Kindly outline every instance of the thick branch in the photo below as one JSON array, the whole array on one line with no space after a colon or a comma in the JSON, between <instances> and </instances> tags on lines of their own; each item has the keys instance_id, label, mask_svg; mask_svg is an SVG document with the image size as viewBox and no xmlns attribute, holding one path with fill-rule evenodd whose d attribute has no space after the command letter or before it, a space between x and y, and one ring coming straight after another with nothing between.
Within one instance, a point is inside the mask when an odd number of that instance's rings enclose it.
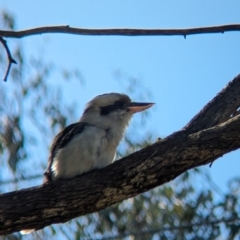
<instances>
[{"instance_id":1,"label":"thick branch","mask_svg":"<svg viewBox=\"0 0 240 240\"><path fill-rule=\"evenodd\" d=\"M233 80L229 82L227 86L212 99L194 118L186 125L184 129L191 133L212 127L223 122L224 122L237 112L236 110L240 107L240 96L239 92L240 88L240 74L233 79Z\"/></svg>"},{"instance_id":2,"label":"thick branch","mask_svg":"<svg viewBox=\"0 0 240 240\"><path fill-rule=\"evenodd\" d=\"M91 29L75 28L68 26L50 26L35 28L19 31L12 31L0 30L0 36L7 37L17 38L21 38L32 35L51 33L64 33L68 34L87 35L108 35L131 36L164 36L180 35L185 37L188 35L198 34L217 33L222 33L230 31L240 31L240 24L232 24L228 25L224 25L209 27L204 27L184 29Z\"/></svg>"},{"instance_id":3,"label":"thick branch","mask_svg":"<svg viewBox=\"0 0 240 240\"><path fill-rule=\"evenodd\" d=\"M79 176L73 179L54 181L38 187L7 193L0 196L0 234L7 234L12 232L30 228L39 229L54 223L65 222L76 217L98 211L123 200L136 195L163 184L175 178L184 172L192 168L209 163L229 152L240 148L240 140L239 136L240 128L240 115L236 115L228 120L212 127L194 133L188 132L187 128L175 133L163 140L130 155L102 169L93 171L89 173ZM238 76L222 92L222 95L228 95L230 90L235 96L235 100L240 106L240 100L238 96L240 91L240 87L237 83L240 79ZM215 109L213 105L219 105L222 98L215 99L208 104L208 108ZM230 109L234 109L237 103L233 102L228 105ZM212 115L216 114L218 117L219 112L212 112ZM205 107L200 115L207 109ZM238 89L232 91L233 87ZM203 120L206 117L202 115Z\"/></svg>"}]
</instances>

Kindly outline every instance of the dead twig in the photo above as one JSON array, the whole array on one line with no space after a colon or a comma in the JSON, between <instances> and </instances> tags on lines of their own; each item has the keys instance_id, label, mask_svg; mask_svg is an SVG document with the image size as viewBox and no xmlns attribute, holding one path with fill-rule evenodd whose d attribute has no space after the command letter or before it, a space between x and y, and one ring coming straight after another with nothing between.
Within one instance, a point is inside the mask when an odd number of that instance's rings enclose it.
<instances>
[{"instance_id":1,"label":"dead twig","mask_svg":"<svg viewBox=\"0 0 240 240\"><path fill-rule=\"evenodd\" d=\"M240 24L230 24L228 25L224 25L205 27L192 28L180 29L129 29L125 28L115 29L93 29L75 28L68 25L64 26L47 26L29 29L18 31L12 31L0 30L0 36L6 37L17 38L21 38L26 37L32 35L52 33L58 33L73 34L80 35L107 36L111 35L126 36L174 36L178 35L183 36L185 39L187 35L202 34L219 33L223 33L231 31L240 31Z\"/></svg>"},{"instance_id":2,"label":"dead twig","mask_svg":"<svg viewBox=\"0 0 240 240\"><path fill-rule=\"evenodd\" d=\"M11 53L7 44L6 40L5 40L1 37L0 36L0 41L2 44L7 54L8 59L8 63L7 70L3 79L3 81L5 81L6 83L8 75L12 64L17 64L17 63L12 57Z\"/></svg>"}]
</instances>

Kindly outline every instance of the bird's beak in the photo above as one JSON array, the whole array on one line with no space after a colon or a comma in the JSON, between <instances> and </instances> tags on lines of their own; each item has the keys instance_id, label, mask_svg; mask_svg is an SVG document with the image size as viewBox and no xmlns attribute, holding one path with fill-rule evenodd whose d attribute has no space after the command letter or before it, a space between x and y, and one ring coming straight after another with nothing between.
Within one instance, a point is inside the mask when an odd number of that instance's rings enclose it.
<instances>
[{"instance_id":1,"label":"bird's beak","mask_svg":"<svg viewBox=\"0 0 240 240\"><path fill-rule=\"evenodd\" d=\"M143 111L153 106L155 104L153 103L144 103L132 102L128 104L125 107L130 110L131 113L135 113Z\"/></svg>"}]
</instances>

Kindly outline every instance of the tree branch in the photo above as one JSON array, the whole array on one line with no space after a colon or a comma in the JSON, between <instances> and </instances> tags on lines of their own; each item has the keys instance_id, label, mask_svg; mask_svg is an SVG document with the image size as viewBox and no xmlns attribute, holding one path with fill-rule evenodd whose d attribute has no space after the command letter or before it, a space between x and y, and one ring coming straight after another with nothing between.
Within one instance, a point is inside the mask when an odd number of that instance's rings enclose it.
<instances>
[{"instance_id":1,"label":"tree branch","mask_svg":"<svg viewBox=\"0 0 240 240\"><path fill-rule=\"evenodd\" d=\"M5 76L3 80L6 81L10 70L11 64L16 62L12 57L6 42L2 37L15 38L21 38L34 35L52 33L74 34L78 35L105 36L117 36L115 35L122 36L174 36L178 35L186 37L188 35L201 34L218 33L222 33L232 31L240 31L240 24L231 24L227 25L222 25L209 27L205 27L180 29L93 29L75 28L68 25L64 26L49 26L29 29L18 31L0 30L0 41L3 45L7 53L8 58L9 62L7 70Z\"/></svg>"},{"instance_id":2,"label":"tree branch","mask_svg":"<svg viewBox=\"0 0 240 240\"><path fill-rule=\"evenodd\" d=\"M17 38L21 38L33 35L51 33L63 33L67 34L88 35L100 35L104 36L108 35L131 36L167 36L180 35L185 37L188 35L199 34L218 33L222 33L230 31L240 31L240 24L231 24L227 25L223 25L208 27L204 27L184 29L87 29L70 27L69 25L63 26L50 26L35 28L19 31L14 31L0 30L0 36L6 37Z\"/></svg>"},{"instance_id":3,"label":"tree branch","mask_svg":"<svg viewBox=\"0 0 240 240\"><path fill-rule=\"evenodd\" d=\"M184 128L186 130L191 133L212 127L229 119L233 116L239 114L238 108L240 107L240 96L239 92L240 86L240 75L237 75L234 80L229 82L227 86L220 92L188 123Z\"/></svg>"},{"instance_id":4,"label":"tree branch","mask_svg":"<svg viewBox=\"0 0 240 240\"><path fill-rule=\"evenodd\" d=\"M2 44L7 54L8 60L8 65L7 70L3 79L3 81L5 81L6 83L7 79L11 66L11 64L17 64L17 62L12 58L11 53L8 47L6 40L4 40L0 35L0 41Z\"/></svg>"},{"instance_id":5,"label":"tree branch","mask_svg":"<svg viewBox=\"0 0 240 240\"><path fill-rule=\"evenodd\" d=\"M217 97L210 101L207 105L184 129L175 133L164 139L126 157L102 169L96 170L77 177L73 179L57 180L38 187L7 193L0 196L0 234L6 234L23 229L40 229L51 224L65 222L76 217L98 211L114 204L163 184L175 178L184 172L192 168L209 163L229 152L240 148L240 140L239 136L240 128L240 114L230 117L240 103L239 93L240 91L240 75L239 74ZM220 109L220 105L223 115L230 115L228 120L223 122L223 118L219 117ZM202 124L199 131L196 131L199 127L194 127L196 123ZM210 116L210 124L207 123L207 116ZM227 105L229 109L221 108ZM204 129L203 126L212 126ZM228 103L222 103L223 99ZM214 122L218 124L213 126Z\"/></svg>"}]
</instances>

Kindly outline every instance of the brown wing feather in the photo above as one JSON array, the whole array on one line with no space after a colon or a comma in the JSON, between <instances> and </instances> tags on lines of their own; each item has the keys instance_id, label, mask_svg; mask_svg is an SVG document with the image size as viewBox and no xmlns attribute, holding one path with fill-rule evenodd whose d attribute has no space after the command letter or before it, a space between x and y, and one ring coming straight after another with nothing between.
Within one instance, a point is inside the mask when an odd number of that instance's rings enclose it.
<instances>
[{"instance_id":1,"label":"brown wing feather","mask_svg":"<svg viewBox=\"0 0 240 240\"><path fill-rule=\"evenodd\" d=\"M81 133L88 124L83 122L78 122L68 126L64 129L57 135L53 141L50 151L50 155L48 161L48 165L45 173L44 174L45 178L44 179L44 183L48 182L52 180L52 175L51 168L53 161L55 155L58 150L64 147L72 140L74 136Z\"/></svg>"}]
</instances>

